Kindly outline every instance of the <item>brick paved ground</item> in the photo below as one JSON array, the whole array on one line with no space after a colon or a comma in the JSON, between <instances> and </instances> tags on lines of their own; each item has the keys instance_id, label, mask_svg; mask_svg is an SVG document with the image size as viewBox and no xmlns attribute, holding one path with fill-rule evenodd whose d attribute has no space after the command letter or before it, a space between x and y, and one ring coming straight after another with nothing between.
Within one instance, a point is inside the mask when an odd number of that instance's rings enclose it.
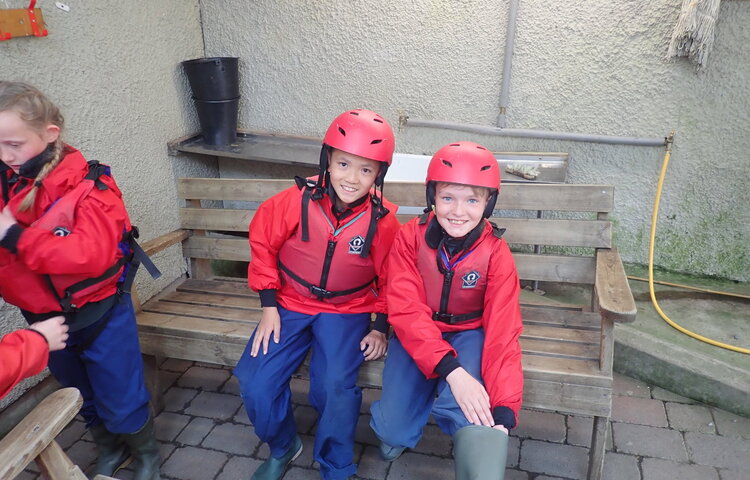
<instances>
[{"instance_id":1,"label":"brick paved ground","mask_svg":"<svg viewBox=\"0 0 750 480\"><path fill-rule=\"evenodd\" d=\"M750 420L721 410L694 402L657 387L652 387L627 377L615 376L614 408L604 470L604 479L643 480L736 480L750 478ZM256 438L239 399L237 383L227 368L167 359L160 368L165 388L165 408L156 418L157 437L161 445L163 479L174 480L245 480L268 455L268 448ZM585 477L592 418L523 409L518 428L512 433L505 479L514 480L581 479ZM445 480L454 478L450 439L433 424L428 425L419 445L391 464L381 461L377 454L376 440L368 425L370 403L379 396L379 390L366 390L357 433L356 456L359 463L358 479L379 480ZM307 381L293 380L293 398L298 426L305 448L286 475L284 480L312 480L320 478L311 454L316 415L306 400ZM73 460L83 468L89 467L95 455L94 446L81 421L75 419L57 439ZM17 479L28 480L39 478L34 464ZM133 474L126 470L117 477L129 480Z\"/></svg>"}]
</instances>

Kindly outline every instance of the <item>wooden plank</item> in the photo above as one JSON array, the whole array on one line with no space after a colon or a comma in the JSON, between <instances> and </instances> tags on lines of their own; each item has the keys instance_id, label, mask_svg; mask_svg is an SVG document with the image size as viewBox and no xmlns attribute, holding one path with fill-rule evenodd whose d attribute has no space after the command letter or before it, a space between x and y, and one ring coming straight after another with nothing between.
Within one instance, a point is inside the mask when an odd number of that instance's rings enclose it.
<instances>
[{"instance_id":1,"label":"wooden plank","mask_svg":"<svg viewBox=\"0 0 750 480\"><path fill-rule=\"evenodd\" d=\"M593 257L550 255L539 255L520 253L513 253L520 279L556 282L593 284L595 280L595 261ZM243 238L228 238L198 237L192 236L183 243L183 253L186 257L229 260L234 261L250 261L250 253L248 241Z\"/></svg>"},{"instance_id":2,"label":"wooden plank","mask_svg":"<svg viewBox=\"0 0 750 480\"><path fill-rule=\"evenodd\" d=\"M611 247L612 227L611 222L594 220L552 219L534 219L504 218L498 219L498 226L506 229L504 237L511 244L546 245L580 247L607 248ZM247 232L249 228L249 224L255 212L251 210L227 209L208 209L180 208L181 225L183 228L201 230Z\"/></svg>"},{"instance_id":3,"label":"wooden plank","mask_svg":"<svg viewBox=\"0 0 750 480\"><path fill-rule=\"evenodd\" d=\"M191 275L195 278L209 278L213 273L210 263L207 259L193 258L191 260L190 268ZM201 208L201 204L200 200L188 199L186 203L190 207L200 210ZM199 236L203 236L206 234L205 230L198 229L193 232L194 235Z\"/></svg>"},{"instance_id":4,"label":"wooden plank","mask_svg":"<svg viewBox=\"0 0 750 480\"><path fill-rule=\"evenodd\" d=\"M157 300L154 302L147 302L143 307L143 312L158 313L194 318L217 320L220 322L232 321L241 322L259 320L261 315L261 309L258 308L253 312L247 309L220 307L214 307L202 305L194 305Z\"/></svg>"},{"instance_id":5,"label":"wooden plank","mask_svg":"<svg viewBox=\"0 0 750 480\"><path fill-rule=\"evenodd\" d=\"M140 332L147 332L178 336L188 338L197 338L205 340L218 341L228 343L245 343L255 327L258 321L220 321L197 317L187 317L178 315L149 312L143 312L137 316L137 324Z\"/></svg>"},{"instance_id":6,"label":"wooden plank","mask_svg":"<svg viewBox=\"0 0 750 480\"><path fill-rule=\"evenodd\" d=\"M262 202L274 195L294 185L294 181L290 179L230 179L208 178L179 178L177 184L179 197L185 199L224 200L258 202Z\"/></svg>"},{"instance_id":7,"label":"wooden plank","mask_svg":"<svg viewBox=\"0 0 750 480\"><path fill-rule=\"evenodd\" d=\"M531 354L563 358L591 360L599 360L599 349L598 345L592 345L564 342L558 342L542 340L534 338L529 338L522 336L520 340L523 354Z\"/></svg>"},{"instance_id":8,"label":"wooden plank","mask_svg":"<svg viewBox=\"0 0 750 480\"><path fill-rule=\"evenodd\" d=\"M243 238L226 238L204 237L191 237L184 242L183 247L183 255L187 257L200 258L229 260L236 261L250 261L250 249L248 240Z\"/></svg>"},{"instance_id":9,"label":"wooden plank","mask_svg":"<svg viewBox=\"0 0 750 480\"><path fill-rule=\"evenodd\" d=\"M143 243L141 246L147 255L151 256L165 249L186 239L190 234L190 232L180 229L160 236Z\"/></svg>"},{"instance_id":10,"label":"wooden plank","mask_svg":"<svg viewBox=\"0 0 750 480\"><path fill-rule=\"evenodd\" d=\"M593 257L573 256L514 253L513 255L520 280L536 280L553 282L593 284L595 280L595 261Z\"/></svg>"},{"instance_id":11,"label":"wooden plank","mask_svg":"<svg viewBox=\"0 0 750 480\"><path fill-rule=\"evenodd\" d=\"M254 211L252 210L197 208L180 208L180 214L181 224L182 228L200 230L225 231L248 232L250 222L254 215Z\"/></svg>"},{"instance_id":12,"label":"wooden plank","mask_svg":"<svg viewBox=\"0 0 750 480\"><path fill-rule=\"evenodd\" d=\"M541 380L574 384L606 387L611 388L612 378L601 372L598 360L577 360L561 358L554 358L530 354L522 356L525 377Z\"/></svg>"},{"instance_id":13,"label":"wooden plank","mask_svg":"<svg viewBox=\"0 0 750 480\"><path fill-rule=\"evenodd\" d=\"M260 298L256 296L240 296L202 293L198 293L179 291L175 291L161 298L160 302L171 302L183 304L199 305L203 305L211 307L229 307L250 310L255 314L261 307Z\"/></svg>"},{"instance_id":14,"label":"wooden plank","mask_svg":"<svg viewBox=\"0 0 750 480\"><path fill-rule=\"evenodd\" d=\"M57 442L53 440L39 455L36 459L37 466L38 466L43 478L51 480L87 480L87 478L83 473L78 466L74 465L70 459Z\"/></svg>"},{"instance_id":15,"label":"wooden plank","mask_svg":"<svg viewBox=\"0 0 750 480\"><path fill-rule=\"evenodd\" d=\"M552 380L550 381L531 378L525 373L523 400L524 407L591 416L595 415L604 416L611 416L611 387L583 385Z\"/></svg>"},{"instance_id":16,"label":"wooden plank","mask_svg":"<svg viewBox=\"0 0 750 480\"><path fill-rule=\"evenodd\" d=\"M496 220L497 225L501 228L507 228L504 237L508 243L513 244L566 246L575 247L609 248L611 246L612 232L612 222L593 220L553 219L518 219L505 218Z\"/></svg>"},{"instance_id":17,"label":"wooden plank","mask_svg":"<svg viewBox=\"0 0 750 480\"><path fill-rule=\"evenodd\" d=\"M42 401L9 433L0 442L0 478L5 479L14 478L35 458L46 448L79 411L83 402L81 395L76 388L64 388L54 392Z\"/></svg>"},{"instance_id":18,"label":"wooden plank","mask_svg":"<svg viewBox=\"0 0 750 480\"><path fill-rule=\"evenodd\" d=\"M506 184L501 187L497 208L505 210L540 210L590 212L608 212L614 209L614 187L607 185L540 184ZM178 195L184 199L223 200L261 202L273 195L293 185L292 180L257 179L180 178L178 182ZM385 189L386 198L399 206L425 206L424 184L420 182L386 182Z\"/></svg>"},{"instance_id":19,"label":"wooden plank","mask_svg":"<svg viewBox=\"0 0 750 480\"><path fill-rule=\"evenodd\" d=\"M637 311L633 296L619 255L616 249L609 250L597 250L597 258L595 290L602 315L614 321L625 322L631 322L635 320Z\"/></svg>"},{"instance_id":20,"label":"wooden plank","mask_svg":"<svg viewBox=\"0 0 750 480\"><path fill-rule=\"evenodd\" d=\"M597 331L571 328L569 327L554 327L542 325L532 325L525 325L522 336L528 339L534 339L546 341L564 342L591 345L598 345L600 341L600 333ZM598 352L596 358L598 359Z\"/></svg>"},{"instance_id":21,"label":"wooden plank","mask_svg":"<svg viewBox=\"0 0 750 480\"><path fill-rule=\"evenodd\" d=\"M524 324L535 325L543 325L561 327L571 327L590 330L599 331L601 323L601 318L599 314L588 312L584 312L547 306L529 306L521 305L521 311Z\"/></svg>"},{"instance_id":22,"label":"wooden plank","mask_svg":"<svg viewBox=\"0 0 750 480\"><path fill-rule=\"evenodd\" d=\"M608 212L614 209L614 187L606 185L541 184L503 184L501 188L496 209L505 210L540 210L582 212ZM386 198L400 206L425 206L424 184L408 182L386 182L384 191Z\"/></svg>"},{"instance_id":23,"label":"wooden plank","mask_svg":"<svg viewBox=\"0 0 750 480\"><path fill-rule=\"evenodd\" d=\"M169 358L203 362L227 366L235 366L244 351L247 342L236 343L224 342L220 340L207 340L202 338L180 337L149 332L139 331L139 337L142 353L149 355L162 355Z\"/></svg>"},{"instance_id":24,"label":"wooden plank","mask_svg":"<svg viewBox=\"0 0 750 480\"><path fill-rule=\"evenodd\" d=\"M187 279L176 288L178 292L211 293L247 297L249 296L258 297L257 293L249 289L245 281L238 282L234 282L214 280L207 280Z\"/></svg>"}]
</instances>

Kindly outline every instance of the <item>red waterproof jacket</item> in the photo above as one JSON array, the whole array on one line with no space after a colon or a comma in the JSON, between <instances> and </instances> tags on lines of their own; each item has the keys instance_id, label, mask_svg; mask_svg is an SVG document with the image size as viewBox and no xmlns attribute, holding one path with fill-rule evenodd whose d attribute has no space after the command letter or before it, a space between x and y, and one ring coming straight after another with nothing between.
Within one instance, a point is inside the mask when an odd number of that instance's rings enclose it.
<instances>
[{"instance_id":1,"label":"red waterproof jacket","mask_svg":"<svg viewBox=\"0 0 750 480\"><path fill-rule=\"evenodd\" d=\"M0 339L0 398L4 397L22 379L38 374L47 366L49 348L45 339L40 333L29 330L19 330L9 333Z\"/></svg>"},{"instance_id":2,"label":"red waterproof jacket","mask_svg":"<svg viewBox=\"0 0 750 480\"><path fill-rule=\"evenodd\" d=\"M458 355L451 345L442 338L442 333L483 327L485 334L482 358L482 376L493 408L503 406L512 410L517 417L522 402L523 380L519 339L522 329L519 300L520 286L514 262L505 240L496 237L488 221L470 255L488 259L486 270L486 281L478 282L475 288L484 288L483 313L479 318L452 325L433 320L433 310L427 302L436 295L428 295L423 277L439 275L436 258L437 252L426 244L425 235L428 222L420 226L418 217L403 226L395 240L388 261L388 298L389 321L402 344L426 378L436 378L435 368L446 354ZM448 312L465 313L473 310L475 306L465 309L449 304ZM420 255L424 258L424 248L431 252L431 262L419 262ZM424 270L435 269L429 272L420 271L420 263ZM459 277L454 282L463 280Z\"/></svg>"},{"instance_id":3,"label":"red waterproof jacket","mask_svg":"<svg viewBox=\"0 0 750 480\"><path fill-rule=\"evenodd\" d=\"M79 202L75 212L75 225L68 236L56 236L50 229L32 225L40 218L63 196L77 187L89 171L88 164L82 154L72 147L66 147L65 156L58 166L43 180L32 208L21 213L18 209L23 199L29 191L33 180L21 179L11 187L8 205L18 224L23 229L16 244L16 253L0 247L0 294L5 301L33 313L59 312L61 308L58 299L53 293L45 276L53 276L56 284L61 278L63 283L72 284L85 279L98 277L124 256L118 245L126 228L131 228L120 191L112 178L104 174L98 179L106 185L106 189L95 188ZM76 304L79 308L88 303L102 300L114 294L119 275L114 275L94 288L82 291L76 298ZM0 208L6 208L4 202L0 197ZM13 172L7 172L9 178Z\"/></svg>"},{"instance_id":4,"label":"red waterproof jacket","mask_svg":"<svg viewBox=\"0 0 750 480\"><path fill-rule=\"evenodd\" d=\"M271 289L277 291L277 303L286 309L305 314L330 313L387 313L384 296L385 284L385 260L393 240L400 226L395 216L397 206L384 199L383 204L390 212L378 221L369 255L377 280L377 291L371 288L363 290L361 295L356 295L342 303L335 303L310 297L297 291L291 281L284 281L279 268L279 253L286 242L295 235L300 226L303 189L294 186L273 196L261 204L251 222L249 239L252 258L248 270L248 282L251 289L258 291ZM320 239L328 239L332 232L327 222L311 221L316 209L325 214L333 228L339 228L363 211L362 220L366 225L369 221L372 204L368 200L353 209L352 215L342 219L340 226L331 213L332 207L330 198L326 193L321 200L311 200L309 210L311 216L310 229L309 255L325 256L325 249L313 251L312 246L321 244ZM340 285L339 278L347 275L345 261L336 263L337 271L330 270L330 277L337 277L336 284ZM347 248L346 243L336 248ZM293 271L293 265L287 265ZM352 283L350 287L359 286Z\"/></svg>"}]
</instances>

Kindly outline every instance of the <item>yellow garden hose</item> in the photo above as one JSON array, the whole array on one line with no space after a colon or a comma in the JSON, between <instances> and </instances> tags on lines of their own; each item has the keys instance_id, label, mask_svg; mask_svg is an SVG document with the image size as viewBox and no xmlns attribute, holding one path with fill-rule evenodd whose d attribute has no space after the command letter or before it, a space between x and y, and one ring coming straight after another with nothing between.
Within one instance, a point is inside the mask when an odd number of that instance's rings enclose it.
<instances>
[{"instance_id":1,"label":"yellow garden hose","mask_svg":"<svg viewBox=\"0 0 750 480\"><path fill-rule=\"evenodd\" d=\"M674 138L674 130L666 139L666 146L665 153L657 188L652 218L649 247L648 272L649 291L652 302L657 312L670 326L687 335L703 342L719 347L741 353L750 354L750 349L743 348L736 346L727 344L702 336L687 329L679 325L666 316L660 307L657 301L654 289L654 275L653 277L655 235L660 199L667 168L671 154L672 146Z\"/></svg>"}]
</instances>

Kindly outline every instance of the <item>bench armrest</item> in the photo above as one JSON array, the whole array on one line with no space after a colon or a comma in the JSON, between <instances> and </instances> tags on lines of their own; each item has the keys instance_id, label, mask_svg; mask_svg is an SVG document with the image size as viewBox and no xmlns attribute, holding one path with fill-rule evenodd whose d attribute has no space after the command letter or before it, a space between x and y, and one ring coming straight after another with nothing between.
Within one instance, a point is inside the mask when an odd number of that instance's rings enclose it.
<instances>
[{"instance_id":1,"label":"bench armrest","mask_svg":"<svg viewBox=\"0 0 750 480\"><path fill-rule=\"evenodd\" d=\"M188 238L191 234L191 232L187 230L179 229L160 236L143 243L142 247L146 254L150 256L163 250Z\"/></svg>"},{"instance_id":2,"label":"bench armrest","mask_svg":"<svg viewBox=\"0 0 750 480\"><path fill-rule=\"evenodd\" d=\"M76 388L64 388L54 392L43 400L0 441L0 478L15 478L32 461L53 442L55 438L75 416L81 408L83 401L81 395Z\"/></svg>"},{"instance_id":3,"label":"bench armrest","mask_svg":"<svg viewBox=\"0 0 750 480\"><path fill-rule=\"evenodd\" d=\"M613 321L622 322L631 322L635 320L637 311L634 299L618 251L614 249L597 249L596 262L595 293L602 316Z\"/></svg>"}]
</instances>

